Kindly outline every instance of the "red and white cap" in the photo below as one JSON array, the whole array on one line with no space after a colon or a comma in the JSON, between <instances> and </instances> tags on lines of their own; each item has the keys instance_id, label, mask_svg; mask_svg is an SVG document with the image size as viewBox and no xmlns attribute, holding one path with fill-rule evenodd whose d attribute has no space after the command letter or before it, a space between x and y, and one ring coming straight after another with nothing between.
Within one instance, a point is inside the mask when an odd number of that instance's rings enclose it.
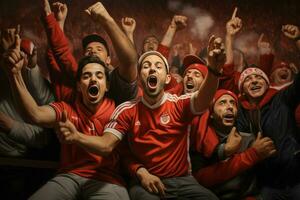
<instances>
[{"instance_id":1,"label":"red and white cap","mask_svg":"<svg viewBox=\"0 0 300 200\"><path fill-rule=\"evenodd\" d=\"M264 78L268 85L270 85L270 82L268 77L261 69L254 67L250 67L252 68L248 68L243 71L240 76L238 84L239 91L242 92L242 87L245 80L248 76L253 75L253 74L258 75Z\"/></svg>"},{"instance_id":2,"label":"red and white cap","mask_svg":"<svg viewBox=\"0 0 300 200\"><path fill-rule=\"evenodd\" d=\"M138 61L139 70L144 59L150 55L155 55L161 58L163 61L166 67L167 71L168 74L170 70L169 69L169 65L167 60L160 52L156 51L148 51L144 53L140 56L140 57Z\"/></svg>"},{"instance_id":3,"label":"red and white cap","mask_svg":"<svg viewBox=\"0 0 300 200\"><path fill-rule=\"evenodd\" d=\"M195 69L201 72L203 77L205 77L208 71L207 67L205 65L205 61L204 61L200 58L194 55L188 55L184 57L183 62L184 72L184 76L186 72L191 69Z\"/></svg>"}]
</instances>

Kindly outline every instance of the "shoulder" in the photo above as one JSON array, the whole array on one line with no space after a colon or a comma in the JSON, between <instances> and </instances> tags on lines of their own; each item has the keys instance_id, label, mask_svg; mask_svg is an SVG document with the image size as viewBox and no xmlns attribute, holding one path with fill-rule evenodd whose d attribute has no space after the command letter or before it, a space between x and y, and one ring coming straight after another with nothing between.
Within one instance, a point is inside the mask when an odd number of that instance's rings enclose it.
<instances>
[{"instance_id":1,"label":"shoulder","mask_svg":"<svg viewBox=\"0 0 300 200\"><path fill-rule=\"evenodd\" d=\"M133 110L138 104L141 100L141 98L138 98L133 100L127 101L117 106L113 113L111 118L115 118L122 113L130 113L134 112Z\"/></svg>"}]
</instances>

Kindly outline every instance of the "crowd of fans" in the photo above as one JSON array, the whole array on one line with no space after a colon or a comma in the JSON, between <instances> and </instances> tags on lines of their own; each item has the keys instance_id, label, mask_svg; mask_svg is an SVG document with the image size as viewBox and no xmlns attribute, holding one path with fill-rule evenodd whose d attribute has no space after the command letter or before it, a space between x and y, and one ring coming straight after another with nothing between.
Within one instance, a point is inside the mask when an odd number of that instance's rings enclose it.
<instances>
[{"instance_id":1,"label":"crowd of fans","mask_svg":"<svg viewBox=\"0 0 300 200\"><path fill-rule=\"evenodd\" d=\"M202 5L210 10L216 20L205 38L197 38L191 28L204 19L200 9L193 9L199 5L193 1L188 7L180 1L160 2L163 6L158 8L148 2L137 1L133 6L124 5L124 11L114 2L111 10L101 3L76 2L70 7L65 3L41 0L37 5L20 13L21 18L33 18L29 26L25 20L15 24L1 19L0 49L1 53L0 68L0 155L6 157L45 160L59 160L60 166L55 174L50 172L39 177L37 171L26 169L0 169L2 195L16 199L222 199L300 199L300 193L300 92L299 66L300 30L297 21L288 21L280 15L273 21L266 20L274 11L258 9L249 15L243 13L247 8L224 6L222 15L210 8L208 1ZM36 181L29 189L26 183L29 178ZM252 15L257 12L261 12L257 24ZM139 7L144 8L137 12L132 12ZM278 21L284 22L278 28ZM42 15L34 15L36 10Z\"/></svg>"}]
</instances>

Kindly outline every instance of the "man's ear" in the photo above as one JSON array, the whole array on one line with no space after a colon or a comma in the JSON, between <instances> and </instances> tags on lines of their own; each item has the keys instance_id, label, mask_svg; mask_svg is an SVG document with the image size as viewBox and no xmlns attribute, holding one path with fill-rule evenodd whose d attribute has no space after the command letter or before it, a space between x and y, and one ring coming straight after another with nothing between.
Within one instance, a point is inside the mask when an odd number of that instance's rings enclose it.
<instances>
[{"instance_id":1,"label":"man's ear","mask_svg":"<svg viewBox=\"0 0 300 200\"><path fill-rule=\"evenodd\" d=\"M165 84L169 84L171 80L171 78L172 78L170 74L167 74Z\"/></svg>"},{"instance_id":2,"label":"man's ear","mask_svg":"<svg viewBox=\"0 0 300 200\"><path fill-rule=\"evenodd\" d=\"M106 65L110 65L111 63L111 57L109 56L108 55L105 61Z\"/></svg>"}]
</instances>

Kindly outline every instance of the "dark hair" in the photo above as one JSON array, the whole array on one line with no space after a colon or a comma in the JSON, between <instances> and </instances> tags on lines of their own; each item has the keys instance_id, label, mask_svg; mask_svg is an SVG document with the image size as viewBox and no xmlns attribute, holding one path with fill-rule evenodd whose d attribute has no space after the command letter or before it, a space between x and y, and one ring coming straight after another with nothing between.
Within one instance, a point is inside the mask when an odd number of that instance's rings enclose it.
<instances>
[{"instance_id":1,"label":"dark hair","mask_svg":"<svg viewBox=\"0 0 300 200\"><path fill-rule=\"evenodd\" d=\"M80 59L80 60L78 64L78 68L76 76L76 81L79 81L81 77L83 68L88 64L91 63L95 63L99 64L103 66L105 70L106 81L109 82L109 70L106 64L98 57L93 55L94 56L86 56Z\"/></svg>"},{"instance_id":2,"label":"dark hair","mask_svg":"<svg viewBox=\"0 0 300 200\"><path fill-rule=\"evenodd\" d=\"M84 50L88 45L89 44L92 42L98 42L104 45L104 46L106 49L108 57L110 54L107 42L106 41L104 38L96 34L92 34L85 36L82 40L82 46Z\"/></svg>"}]
</instances>

